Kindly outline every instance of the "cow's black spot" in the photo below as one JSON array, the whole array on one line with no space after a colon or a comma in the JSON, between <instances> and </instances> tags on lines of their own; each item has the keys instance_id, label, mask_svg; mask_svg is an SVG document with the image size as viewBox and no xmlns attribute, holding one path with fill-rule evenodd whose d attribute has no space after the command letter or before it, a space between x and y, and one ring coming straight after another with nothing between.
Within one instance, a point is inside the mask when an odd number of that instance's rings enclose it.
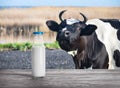
<instances>
[{"instance_id":1,"label":"cow's black spot","mask_svg":"<svg viewBox=\"0 0 120 88\"><path fill-rule=\"evenodd\" d=\"M120 29L120 21L117 19L100 19L101 21L106 22L112 24L110 25L116 29Z\"/></svg>"},{"instance_id":2,"label":"cow's black spot","mask_svg":"<svg viewBox=\"0 0 120 88\"><path fill-rule=\"evenodd\" d=\"M117 29L117 37L119 41L120 39L120 20L116 19L99 19L104 22L110 23L110 24L113 28Z\"/></svg>"},{"instance_id":3,"label":"cow's black spot","mask_svg":"<svg viewBox=\"0 0 120 88\"><path fill-rule=\"evenodd\" d=\"M113 58L114 56L115 63L117 67L120 67L120 51L119 50L115 50L114 53Z\"/></svg>"},{"instance_id":4,"label":"cow's black spot","mask_svg":"<svg viewBox=\"0 0 120 88\"><path fill-rule=\"evenodd\" d=\"M119 41L120 39L120 28L117 32L117 37Z\"/></svg>"}]
</instances>

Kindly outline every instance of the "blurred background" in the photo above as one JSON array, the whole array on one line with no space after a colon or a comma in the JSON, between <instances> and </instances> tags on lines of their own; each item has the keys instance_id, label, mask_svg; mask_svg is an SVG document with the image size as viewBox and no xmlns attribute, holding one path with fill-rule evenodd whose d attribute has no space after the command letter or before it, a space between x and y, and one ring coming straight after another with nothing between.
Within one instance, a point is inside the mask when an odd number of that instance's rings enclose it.
<instances>
[{"instance_id":1,"label":"blurred background","mask_svg":"<svg viewBox=\"0 0 120 88\"><path fill-rule=\"evenodd\" d=\"M73 59L66 51L60 50L60 48L57 42L56 41L56 33L49 31L49 30L46 25L46 21L49 20L54 20L60 23L60 21L58 16L60 11L63 10L68 10L64 13L63 18L74 18L82 20L84 19L80 16L80 12L84 14L89 19L95 18L112 19L120 19L120 0L0 0L0 69L12 68L13 69L27 69L31 68L31 50L33 39L33 31L41 31L45 32L44 37L43 35L46 48L46 68L53 69L55 68L60 69L68 69L75 68L74 64Z\"/></svg>"},{"instance_id":2,"label":"blurred background","mask_svg":"<svg viewBox=\"0 0 120 88\"><path fill-rule=\"evenodd\" d=\"M44 41L48 43L51 42L55 41L56 34L53 32L49 31L45 23L48 20L55 20L59 23L60 21L58 17L60 11L65 9L68 10L63 16L63 18L76 18L82 20L82 18L79 13L81 12L87 16L89 20L90 19L95 18L114 19L120 19L120 1L118 0L99 0L101 1L95 0L74 0L76 1L70 0L1 0L0 3L0 43L2 44L6 43L23 42L32 42L33 38L33 34L32 36L33 31L43 31L45 32L44 37Z\"/></svg>"}]
</instances>

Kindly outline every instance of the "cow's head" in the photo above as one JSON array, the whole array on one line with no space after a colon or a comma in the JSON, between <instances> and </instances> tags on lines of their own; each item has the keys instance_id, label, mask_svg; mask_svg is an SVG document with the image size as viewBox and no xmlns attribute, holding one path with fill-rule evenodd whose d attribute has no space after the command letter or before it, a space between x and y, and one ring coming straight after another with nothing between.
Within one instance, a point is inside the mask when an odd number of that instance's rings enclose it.
<instances>
[{"instance_id":1,"label":"cow's head","mask_svg":"<svg viewBox=\"0 0 120 88\"><path fill-rule=\"evenodd\" d=\"M88 25L86 24L87 18L83 15L85 14L79 13L83 16L84 20L83 21L79 21L81 20L70 18L72 19L64 19L63 21L62 16L62 14L67 10L64 10L59 13L59 18L61 21L61 22L59 25L56 21L50 20L49 19L46 23L49 29L53 31L57 32L57 36L56 39L59 43L60 47L65 50L68 51L74 50L78 48L77 45L79 42L81 43L82 40L83 42L83 37L80 37L84 35L89 35L93 33L94 30L95 32L96 26L92 25ZM76 43L77 41L77 44Z\"/></svg>"}]
</instances>

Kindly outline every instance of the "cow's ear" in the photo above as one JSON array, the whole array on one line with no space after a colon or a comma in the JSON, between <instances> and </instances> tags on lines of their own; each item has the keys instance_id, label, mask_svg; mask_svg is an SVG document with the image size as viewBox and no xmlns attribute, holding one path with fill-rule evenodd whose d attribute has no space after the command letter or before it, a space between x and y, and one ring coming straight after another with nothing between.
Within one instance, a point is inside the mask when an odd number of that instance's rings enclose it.
<instances>
[{"instance_id":1,"label":"cow's ear","mask_svg":"<svg viewBox=\"0 0 120 88\"><path fill-rule=\"evenodd\" d=\"M87 25L84 29L81 29L81 35L80 33L81 37L83 35L91 35L94 31L95 33L95 31L97 28L97 26L93 25L89 24L91 25Z\"/></svg>"},{"instance_id":2,"label":"cow's ear","mask_svg":"<svg viewBox=\"0 0 120 88\"><path fill-rule=\"evenodd\" d=\"M57 32L58 32L59 28L59 24L56 22L52 20L48 20L50 21L46 21L46 24L50 30Z\"/></svg>"}]
</instances>

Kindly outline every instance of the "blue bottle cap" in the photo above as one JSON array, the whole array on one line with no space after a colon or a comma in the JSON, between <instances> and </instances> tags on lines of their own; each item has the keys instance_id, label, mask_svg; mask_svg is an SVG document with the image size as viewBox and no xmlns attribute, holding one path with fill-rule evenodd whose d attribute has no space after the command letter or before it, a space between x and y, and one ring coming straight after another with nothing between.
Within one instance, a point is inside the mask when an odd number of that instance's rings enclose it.
<instances>
[{"instance_id":1,"label":"blue bottle cap","mask_svg":"<svg viewBox=\"0 0 120 88\"><path fill-rule=\"evenodd\" d=\"M43 35L45 33L43 32L33 32L33 34L38 34Z\"/></svg>"}]
</instances>

